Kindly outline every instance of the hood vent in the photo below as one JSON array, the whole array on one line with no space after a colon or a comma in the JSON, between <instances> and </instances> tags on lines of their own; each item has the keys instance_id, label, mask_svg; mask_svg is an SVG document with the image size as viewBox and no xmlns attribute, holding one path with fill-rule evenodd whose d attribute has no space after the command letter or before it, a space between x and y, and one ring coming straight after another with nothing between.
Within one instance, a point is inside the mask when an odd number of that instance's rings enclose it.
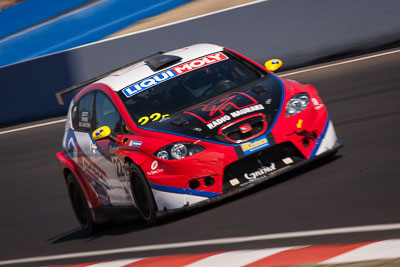
<instances>
[{"instance_id":1,"label":"hood vent","mask_svg":"<svg viewBox=\"0 0 400 267\"><path fill-rule=\"evenodd\" d=\"M259 136L265 132L267 128L267 123L265 114L257 113L259 114L254 114L234 122L223 127L219 130L219 134L223 136L228 140L234 143L241 143Z\"/></svg>"},{"instance_id":2,"label":"hood vent","mask_svg":"<svg viewBox=\"0 0 400 267\"><path fill-rule=\"evenodd\" d=\"M181 127L189 125L189 123L186 119L182 117L177 117L179 118L176 118L172 120L171 121L170 123L175 126Z\"/></svg>"},{"instance_id":3,"label":"hood vent","mask_svg":"<svg viewBox=\"0 0 400 267\"><path fill-rule=\"evenodd\" d=\"M153 71L156 71L165 68L174 64L182 60L182 58L178 56L172 55L163 54L159 55L156 55L149 58L144 61Z\"/></svg>"}]
</instances>

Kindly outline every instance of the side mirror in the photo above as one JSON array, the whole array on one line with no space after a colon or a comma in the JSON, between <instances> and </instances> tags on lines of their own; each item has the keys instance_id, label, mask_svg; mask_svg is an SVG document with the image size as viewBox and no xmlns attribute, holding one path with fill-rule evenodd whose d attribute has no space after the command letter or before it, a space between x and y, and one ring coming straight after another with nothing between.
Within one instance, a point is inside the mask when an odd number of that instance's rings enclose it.
<instances>
[{"instance_id":1,"label":"side mirror","mask_svg":"<svg viewBox=\"0 0 400 267\"><path fill-rule=\"evenodd\" d=\"M106 126L103 126L93 131L92 136L93 140L95 140L95 141L107 138L111 139L112 141L116 141L116 137L115 136L111 134L111 130L110 127Z\"/></svg>"},{"instance_id":2,"label":"side mirror","mask_svg":"<svg viewBox=\"0 0 400 267\"><path fill-rule=\"evenodd\" d=\"M283 64L281 60L277 59L270 59L272 60L268 60L264 65L267 70L273 72L279 69L282 65Z\"/></svg>"}]
</instances>

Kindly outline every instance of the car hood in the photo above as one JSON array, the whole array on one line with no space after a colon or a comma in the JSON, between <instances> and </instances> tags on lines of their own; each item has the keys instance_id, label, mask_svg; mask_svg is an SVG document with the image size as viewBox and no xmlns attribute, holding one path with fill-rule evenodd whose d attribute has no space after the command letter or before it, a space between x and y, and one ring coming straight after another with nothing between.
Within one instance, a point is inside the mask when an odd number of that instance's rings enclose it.
<instances>
[{"instance_id":1,"label":"car hood","mask_svg":"<svg viewBox=\"0 0 400 267\"><path fill-rule=\"evenodd\" d=\"M284 90L282 82L275 75L269 74L253 83L240 87L235 90L212 99L208 101L174 114L161 120L149 123L140 128L181 135L192 138L228 144L241 143L261 135L271 129L280 111L284 96Z\"/></svg>"}]
</instances>

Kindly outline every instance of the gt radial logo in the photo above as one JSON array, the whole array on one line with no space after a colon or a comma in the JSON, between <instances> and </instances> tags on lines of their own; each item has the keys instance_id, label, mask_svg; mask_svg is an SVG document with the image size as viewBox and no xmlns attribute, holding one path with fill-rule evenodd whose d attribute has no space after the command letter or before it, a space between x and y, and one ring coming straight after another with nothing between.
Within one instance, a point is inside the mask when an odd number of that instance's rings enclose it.
<instances>
[{"instance_id":1,"label":"gt radial logo","mask_svg":"<svg viewBox=\"0 0 400 267\"><path fill-rule=\"evenodd\" d=\"M218 98L206 105L200 105L193 108L184 112L185 113L194 116L206 124L221 118L224 122L231 119L231 117L225 113L227 111L238 110L254 105L258 104L257 100L245 93L241 92L234 92Z\"/></svg>"},{"instance_id":2,"label":"gt radial logo","mask_svg":"<svg viewBox=\"0 0 400 267\"><path fill-rule=\"evenodd\" d=\"M145 79L126 88L122 90L126 97L130 97L154 86L177 76L196 69L215 63L221 61L228 59L228 57L222 53L219 52L188 62L173 68L166 71L161 72L151 77Z\"/></svg>"},{"instance_id":3,"label":"gt radial logo","mask_svg":"<svg viewBox=\"0 0 400 267\"><path fill-rule=\"evenodd\" d=\"M260 168L254 172L247 174L249 173L245 173L244 176L247 180L253 181L261 177L265 176L270 173L276 170L276 167L274 163L270 163L272 164L269 166L264 166L261 168Z\"/></svg>"}]
</instances>

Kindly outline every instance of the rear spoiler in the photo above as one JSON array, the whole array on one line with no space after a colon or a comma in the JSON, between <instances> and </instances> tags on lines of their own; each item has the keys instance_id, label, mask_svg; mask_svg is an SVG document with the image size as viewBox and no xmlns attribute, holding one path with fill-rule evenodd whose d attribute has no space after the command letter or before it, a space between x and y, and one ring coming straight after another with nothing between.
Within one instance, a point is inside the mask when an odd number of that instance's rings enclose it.
<instances>
[{"instance_id":1,"label":"rear spoiler","mask_svg":"<svg viewBox=\"0 0 400 267\"><path fill-rule=\"evenodd\" d=\"M136 60L125 65L112 70L102 74L94 77L90 79L67 88L55 93L55 95L59 105L64 105L64 102L62 98L63 95L73 91L82 87L90 84L107 76L111 74L112 73L130 66L145 60L151 57L165 53L160 51L158 52L140 59Z\"/></svg>"}]
</instances>

